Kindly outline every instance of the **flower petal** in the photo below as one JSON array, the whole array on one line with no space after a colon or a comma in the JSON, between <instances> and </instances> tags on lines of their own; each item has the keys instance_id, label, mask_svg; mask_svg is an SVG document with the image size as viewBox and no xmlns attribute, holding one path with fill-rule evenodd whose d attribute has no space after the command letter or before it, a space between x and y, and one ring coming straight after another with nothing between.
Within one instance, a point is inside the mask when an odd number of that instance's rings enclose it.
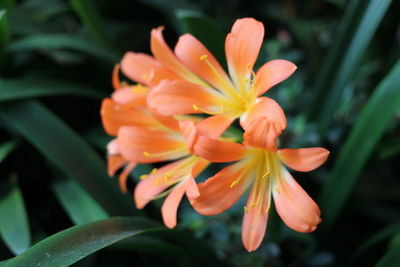
<instances>
[{"instance_id":1,"label":"flower petal","mask_svg":"<svg viewBox=\"0 0 400 267\"><path fill-rule=\"evenodd\" d=\"M249 252L256 250L260 245L264 237L266 229L269 211L271 194L269 180L258 177L254 183L252 187L251 191L247 199L243 220L242 227L242 240L245 247Z\"/></svg>"},{"instance_id":2,"label":"flower petal","mask_svg":"<svg viewBox=\"0 0 400 267\"><path fill-rule=\"evenodd\" d=\"M211 110L216 107L221 107L216 96L211 90L188 82L180 81L172 81L164 80L159 85L152 89L148 97L148 105L158 113L167 116L180 114L203 113L203 111L194 108L198 107L204 110Z\"/></svg>"},{"instance_id":3,"label":"flower petal","mask_svg":"<svg viewBox=\"0 0 400 267\"><path fill-rule=\"evenodd\" d=\"M196 127L199 135L213 138L217 138L221 136L229 127L232 123L234 120L234 118L221 115L216 115L205 118L196 125Z\"/></svg>"},{"instance_id":4,"label":"flower petal","mask_svg":"<svg viewBox=\"0 0 400 267\"><path fill-rule=\"evenodd\" d=\"M186 183L186 191L187 197L192 199L197 198L200 194L199 190L198 189L197 185L193 177L189 177L185 183Z\"/></svg>"},{"instance_id":5,"label":"flower petal","mask_svg":"<svg viewBox=\"0 0 400 267\"><path fill-rule=\"evenodd\" d=\"M246 130L251 121L260 117L266 117L269 121L274 123L276 129L279 133L285 129L287 124L286 117L283 110L279 104L274 100L270 98L266 97L257 98L256 104L246 113L242 116L240 122L242 127Z\"/></svg>"},{"instance_id":6,"label":"flower petal","mask_svg":"<svg viewBox=\"0 0 400 267\"><path fill-rule=\"evenodd\" d=\"M130 161L141 163L146 163L169 160L180 158L188 154L185 141L183 137L180 134L171 132L166 130L154 130L143 127L131 127L125 126L120 128L117 139L119 148L121 155Z\"/></svg>"},{"instance_id":7,"label":"flower petal","mask_svg":"<svg viewBox=\"0 0 400 267\"><path fill-rule=\"evenodd\" d=\"M171 192L167 197L162 206L161 210L164 223L167 227L171 229L175 227L177 223L177 213L178 207L186 190L186 186L185 183L181 183L177 185L176 185Z\"/></svg>"},{"instance_id":8,"label":"flower petal","mask_svg":"<svg viewBox=\"0 0 400 267\"><path fill-rule=\"evenodd\" d=\"M155 60L154 58L149 55L141 53L127 52L124 56L121 61L121 70L127 77L133 81L148 85L149 83L154 69L161 67L160 63Z\"/></svg>"},{"instance_id":9,"label":"flower petal","mask_svg":"<svg viewBox=\"0 0 400 267\"><path fill-rule=\"evenodd\" d=\"M221 66L218 62L206 47L198 40L190 34L185 34L180 37L178 42L175 48L175 53L178 59L187 67L193 72L200 77L215 87L223 91L226 87L232 88L233 86L227 75Z\"/></svg>"},{"instance_id":10,"label":"flower petal","mask_svg":"<svg viewBox=\"0 0 400 267\"><path fill-rule=\"evenodd\" d=\"M273 195L276 209L278 213L287 226L298 232L311 232L315 230L317 226L321 221L320 216L320 211L317 205L310 197L292 177L285 167L281 166L281 175L276 181L273 186Z\"/></svg>"},{"instance_id":11,"label":"flower petal","mask_svg":"<svg viewBox=\"0 0 400 267\"><path fill-rule=\"evenodd\" d=\"M255 79L255 85L256 95L259 96L263 94L272 87L277 84L283 81L292 75L297 68L292 62L285 60L273 60L266 63L257 71Z\"/></svg>"},{"instance_id":12,"label":"flower petal","mask_svg":"<svg viewBox=\"0 0 400 267\"><path fill-rule=\"evenodd\" d=\"M127 193L127 187L126 185L128 177L131 172L136 166L138 164L131 162L124 168L124 169L121 173L119 177L118 183L119 182L120 189L123 193Z\"/></svg>"},{"instance_id":13,"label":"flower petal","mask_svg":"<svg viewBox=\"0 0 400 267\"><path fill-rule=\"evenodd\" d=\"M212 162L228 162L240 160L242 158L246 155L247 149L242 145L238 143L223 141L218 140L203 136L201 136L198 140L194 147L195 153L201 157Z\"/></svg>"},{"instance_id":14,"label":"flower petal","mask_svg":"<svg viewBox=\"0 0 400 267\"><path fill-rule=\"evenodd\" d=\"M231 75L235 80L236 84L244 77L246 77L251 70L255 63L261 47L264 35L264 27L262 23L250 18L245 18L241 19L238 19L234 24L231 31L227 36L225 43L225 47L229 70Z\"/></svg>"},{"instance_id":15,"label":"flower petal","mask_svg":"<svg viewBox=\"0 0 400 267\"><path fill-rule=\"evenodd\" d=\"M251 121L248 126L243 136L244 140L244 145L248 146L264 148L265 149L274 152L277 150L277 146L276 142L278 135L278 133L273 123L270 122L267 118L263 117L259 117Z\"/></svg>"},{"instance_id":16,"label":"flower petal","mask_svg":"<svg viewBox=\"0 0 400 267\"><path fill-rule=\"evenodd\" d=\"M151 50L154 56L161 64L165 66L176 74L188 81L196 83L203 85L207 85L203 81L191 72L182 64L178 60L172 51L168 46L165 41L162 34L164 27L161 26L157 28L152 30L151 35Z\"/></svg>"},{"instance_id":17,"label":"flower petal","mask_svg":"<svg viewBox=\"0 0 400 267\"><path fill-rule=\"evenodd\" d=\"M192 205L197 212L204 215L215 215L224 211L233 205L243 194L247 190L250 180L245 175L245 170L241 164L237 163L226 167L210 178L206 180L206 182L198 184L200 194L201 195L194 199L190 199ZM234 182L242 175L244 177L238 182Z\"/></svg>"},{"instance_id":18,"label":"flower petal","mask_svg":"<svg viewBox=\"0 0 400 267\"><path fill-rule=\"evenodd\" d=\"M192 155L193 151L193 147L198 136L197 135L197 131L194 122L190 120L180 120L179 123L180 130L186 141L188 150Z\"/></svg>"},{"instance_id":19,"label":"flower petal","mask_svg":"<svg viewBox=\"0 0 400 267\"><path fill-rule=\"evenodd\" d=\"M140 85L134 85L136 86L131 86L122 88L114 92L111 97L113 101L120 105L129 104L132 106L141 106L145 107L146 103L146 99L148 88Z\"/></svg>"},{"instance_id":20,"label":"flower petal","mask_svg":"<svg viewBox=\"0 0 400 267\"><path fill-rule=\"evenodd\" d=\"M324 148L318 147L311 148L291 149L282 149L278 150L278 154L282 162L289 167L297 171L304 172L312 171L320 166L326 161L328 157L330 152Z\"/></svg>"},{"instance_id":21,"label":"flower petal","mask_svg":"<svg viewBox=\"0 0 400 267\"><path fill-rule=\"evenodd\" d=\"M112 83L114 90L117 90L121 88L121 85L119 77L120 65L121 64L116 64L114 67L112 74Z\"/></svg>"},{"instance_id":22,"label":"flower petal","mask_svg":"<svg viewBox=\"0 0 400 267\"><path fill-rule=\"evenodd\" d=\"M107 162L108 170L108 174L109 176L113 176L117 170L123 166L127 161L127 160L120 155L108 155Z\"/></svg>"}]
</instances>

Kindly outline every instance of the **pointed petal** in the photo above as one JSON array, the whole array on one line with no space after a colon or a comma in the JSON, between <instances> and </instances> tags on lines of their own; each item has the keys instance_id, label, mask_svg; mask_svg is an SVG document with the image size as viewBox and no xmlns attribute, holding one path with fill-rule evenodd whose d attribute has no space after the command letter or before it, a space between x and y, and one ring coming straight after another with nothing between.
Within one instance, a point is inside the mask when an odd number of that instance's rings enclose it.
<instances>
[{"instance_id":1,"label":"pointed petal","mask_svg":"<svg viewBox=\"0 0 400 267\"><path fill-rule=\"evenodd\" d=\"M238 163L224 168L212 177L208 178L205 183L199 183L198 185L200 196L194 199L190 199L192 205L197 212L204 215L215 215L220 213L231 207L243 194L247 190L250 179L247 178L244 173L245 170L241 164ZM238 182L234 182L242 175L243 176Z\"/></svg>"},{"instance_id":2,"label":"pointed petal","mask_svg":"<svg viewBox=\"0 0 400 267\"><path fill-rule=\"evenodd\" d=\"M119 177L119 183L120 189L123 193L127 193L127 187L126 185L128 177L131 172L136 166L138 164L131 162L126 166L122 172Z\"/></svg>"},{"instance_id":3,"label":"pointed petal","mask_svg":"<svg viewBox=\"0 0 400 267\"><path fill-rule=\"evenodd\" d=\"M202 158L198 158L197 162L195 164L192 169L192 177L196 178L205 168L207 168L210 163L210 162Z\"/></svg>"},{"instance_id":4,"label":"pointed petal","mask_svg":"<svg viewBox=\"0 0 400 267\"><path fill-rule=\"evenodd\" d=\"M172 51L168 46L165 41L162 34L164 28L162 26L152 30L151 35L151 50L154 56L157 60L159 62L164 66L165 66L173 72L188 81L200 84L205 85L204 82L191 72L182 64L178 60Z\"/></svg>"},{"instance_id":5,"label":"pointed petal","mask_svg":"<svg viewBox=\"0 0 400 267\"><path fill-rule=\"evenodd\" d=\"M187 184L186 191L187 197L192 199L197 198L200 194L199 190L198 189L197 185L193 177L189 177L185 183Z\"/></svg>"},{"instance_id":6,"label":"pointed petal","mask_svg":"<svg viewBox=\"0 0 400 267\"><path fill-rule=\"evenodd\" d=\"M320 211L317 205L310 197L293 178L283 165L281 168L281 176L278 178L273 186L273 195L276 209L279 215L288 227L289 227L296 231L305 233L314 231L319 223L321 222L320 215Z\"/></svg>"},{"instance_id":7,"label":"pointed petal","mask_svg":"<svg viewBox=\"0 0 400 267\"><path fill-rule=\"evenodd\" d=\"M282 162L289 167L297 171L306 172L311 171L317 168L323 164L327 159L329 155L329 151L323 148L319 147L314 147L312 148L290 149L282 149L278 150L278 154Z\"/></svg>"},{"instance_id":8,"label":"pointed petal","mask_svg":"<svg viewBox=\"0 0 400 267\"><path fill-rule=\"evenodd\" d=\"M112 139L107 145L107 154L110 155L116 155L120 154L119 149L118 143L116 138Z\"/></svg>"},{"instance_id":9,"label":"pointed petal","mask_svg":"<svg viewBox=\"0 0 400 267\"><path fill-rule=\"evenodd\" d=\"M259 96L263 94L272 87L277 84L285 80L292 75L297 68L294 64L289 61L285 60L273 60L266 63L257 71L255 79L255 85L256 95Z\"/></svg>"},{"instance_id":10,"label":"pointed petal","mask_svg":"<svg viewBox=\"0 0 400 267\"><path fill-rule=\"evenodd\" d=\"M196 154L203 158L208 160L212 162L228 162L240 160L242 158L246 155L247 149L241 144L232 142L222 141L210 138L204 136L200 136L198 140L194 147Z\"/></svg>"},{"instance_id":11,"label":"pointed petal","mask_svg":"<svg viewBox=\"0 0 400 267\"><path fill-rule=\"evenodd\" d=\"M286 117L283 110L279 104L274 100L270 98L266 97L261 97L257 99L257 100L255 105L245 114L241 118L241 123L242 127L246 130L251 121L260 117L266 117L269 121L274 123L276 129L279 133L285 129L287 124Z\"/></svg>"},{"instance_id":12,"label":"pointed petal","mask_svg":"<svg viewBox=\"0 0 400 267\"><path fill-rule=\"evenodd\" d=\"M204 110L211 110L216 107L221 107L216 96L211 90L194 84L182 81L173 81L163 80L157 87L153 88L148 97L148 103L151 109L153 109L158 113L167 116L181 114L204 113L198 109L195 109L196 106Z\"/></svg>"},{"instance_id":13,"label":"pointed petal","mask_svg":"<svg viewBox=\"0 0 400 267\"><path fill-rule=\"evenodd\" d=\"M186 187L185 183L181 183L181 184L176 185L169 195L167 197L162 206L161 210L164 223L167 227L171 229L175 227L177 223L177 213L178 207L181 201L186 189Z\"/></svg>"},{"instance_id":14,"label":"pointed petal","mask_svg":"<svg viewBox=\"0 0 400 267\"><path fill-rule=\"evenodd\" d=\"M121 61L121 70L127 77L133 81L148 85L150 81L152 74L153 70L160 67L160 63L159 63L152 57L146 54L140 53L127 52L124 56Z\"/></svg>"},{"instance_id":15,"label":"pointed petal","mask_svg":"<svg viewBox=\"0 0 400 267\"><path fill-rule=\"evenodd\" d=\"M250 193L247 199L243 220L242 227L242 240L245 247L249 252L256 250L260 245L265 235L269 211L271 191L270 192L269 180L262 180L258 178L253 185Z\"/></svg>"},{"instance_id":16,"label":"pointed petal","mask_svg":"<svg viewBox=\"0 0 400 267\"><path fill-rule=\"evenodd\" d=\"M144 86L138 84L138 85L131 86L122 88L114 92L111 97L113 101L114 101L118 104L122 105L129 104L132 106L141 106L145 107L148 88Z\"/></svg>"},{"instance_id":17,"label":"pointed petal","mask_svg":"<svg viewBox=\"0 0 400 267\"><path fill-rule=\"evenodd\" d=\"M113 176L117 170L123 166L127 161L128 160L124 159L121 155L109 155L107 159L108 170L108 174L109 176Z\"/></svg>"},{"instance_id":18,"label":"pointed petal","mask_svg":"<svg viewBox=\"0 0 400 267\"><path fill-rule=\"evenodd\" d=\"M184 137L186 141L188 150L192 155L193 151L193 147L198 136L197 135L197 131L194 122L190 120L180 120L179 123L180 130Z\"/></svg>"},{"instance_id":19,"label":"pointed petal","mask_svg":"<svg viewBox=\"0 0 400 267\"><path fill-rule=\"evenodd\" d=\"M119 148L121 155L130 161L141 163L146 163L169 160L173 160L184 156L188 153L184 139L180 134L161 130L154 130L143 127L131 127L125 126L120 128L117 139Z\"/></svg>"},{"instance_id":20,"label":"pointed petal","mask_svg":"<svg viewBox=\"0 0 400 267\"><path fill-rule=\"evenodd\" d=\"M261 47L264 35L264 28L263 24L251 18L244 18L242 19L238 19L234 24L231 31L227 36L225 44L226 55L231 76L232 77L236 78L235 80L241 79L249 73L254 65Z\"/></svg>"},{"instance_id":21,"label":"pointed petal","mask_svg":"<svg viewBox=\"0 0 400 267\"><path fill-rule=\"evenodd\" d=\"M232 123L234 120L234 118L229 117L221 115L213 115L215 116L206 117L208 118L204 119L196 125L197 130L199 135L204 136L206 136L212 138L217 138L221 136L229 127Z\"/></svg>"},{"instance_id":22,"label":"pointed petal","mask_svg":"<svg viewBox=\"0 0 400 267\"><path fill-rule=\"evenodd\" d=\"M265 149L274 152L277 150L277 146L276 142L278 135L278 133L274 125L267 118L263 117L259 117L251 121L248 126L243 136L244 140L244 145L248 146L264 148Z\"/></svg>"},{"instance_id":23,"label":"pointed petal","mask_svg":"<svg viewBox=\"0 0 400 267\"><path fill-rule=\"evenodd\" d=\"M112 75L112 83L114 90L117 90L121 88L120 80L119 78L120 64L116 64L113 70Z\"/></svg>"},{"instance_id":24,"label":"pointed petal","mask_svg":"<svg viewBox=\"0 0 400 267\"><path fill-rule=\"evenodd\" d=\"M227 87L233 87L229 78L223 69L214 57L202 43L190 34L185 34L180 37L178 42L175 48L175 53L178 59L188 68L197 75L215 87L223 91Z\"/></svg>"}]
</instances>

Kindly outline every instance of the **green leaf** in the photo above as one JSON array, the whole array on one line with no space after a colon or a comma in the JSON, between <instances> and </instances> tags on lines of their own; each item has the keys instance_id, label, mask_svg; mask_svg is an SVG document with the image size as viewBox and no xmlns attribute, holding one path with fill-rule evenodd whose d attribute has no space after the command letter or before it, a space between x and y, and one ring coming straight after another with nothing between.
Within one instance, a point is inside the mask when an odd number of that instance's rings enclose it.
<instances>
[{"instance_id":1,"label":"green leaf","mask_svg":"<svg viewBox=\"0 0 400 267\"><path fill-rule=\"evenodd\" d=\"M95 6L91 0L69 0L73 8L82 21L84 25L90 32L96 41L101 45L107 47L108 45L108 39L102 23L100 15L96 5Z\"/></svg>"},{"instance_id":2,"label":"green leaf","mask_svg":"<svg viewBox=\"0 0 400 267\"><path fill-rule=\"evenodd\" d=\"M70 34L36 34L36 35L25 37L10 43L7 49L8 52L17 52L34 50L43 49L41 50L64 49L70 49L78 51L97 57L106 61L113 64L119 60L119 56L114 54L92 42L84 39L79 36Z\"/></svg>"},{"instance_id":3,"label":"green leaf","mask_svg":"<svg viewBox=\"0 0 400 267\"><path fill-rule=\"evenodd\" d=\"M317 79L314 92L315 96L309 112L310 117L318 120L318 126L320 134L324 136L332 120L334 111L340 99L341 94L357 68L360 61L390 4L392 0L374 0L368 1L360 0L350 1L350 2L340 26L339 30L335 37L336 41L332 46L323 65L320 73L316 75Z\"/></svg>"},{"instance_id":4,"label":"green leaf","mask_svg":"<svg viewBox=\"0 0 400 267\"><path fill-rule=\"evenodd\" d=\"M400 264L400 233L398 233L393 239L394 243L390 247L385 255L380 259L376 265L373 266L378 267L386 267L399 266Z\"/></svg>"},{"instance_id":5,"label":"green leaf","mask_svg":"<svg viewBox=\"0 0 400 267\"><path fill-rule=\"evenodd\" d=\"M47 96L66 95L74 95L82 97L88 97L97 99L101 99L106 96L100 92L90 88L86 88L86 87L79 84L73 83L67 81L59 80L40 79L36 78L37 79L22 79L14 80L10 79L6 80L0 80L0 101L18 100L19 99L41 97Z\"/></svg>"},{"instance_id":6,"label":"green leaf","mask_svg":"<svg viewBox=\"0 0 400 267\"><path fill-rule=\"evenodd\" d=\"M64 209L67 213L73 222L78 225L84 224L107 218L108 216L101 206L99 206L93 198L78 184L73 180L69 178L62 179L58 179L52 184L52 188L57 197Z\"/></svg>"},{"instance_id":7,"label":"green leaf","mask_svg":"<svg viewBox=\"0 0 400 267\"><path fill-rule=\"evenodd\" d=\"M157 229L159 225L147 219L136 217L116 217L80 226L76 226L62 231L43 240L32 247L22 254L10 260L3 267L30 266L52 267L57 266L68 266L99 250L126 238L145 233Z\"/></svg>"},{"instance_id":8,"label":"green leaf","mask_svg":"<svg viewBox=\"0 0 400 267\"><path fill-rule=\"evenodd\" d=\"M4 119L6 123L30 142L50 161L57 166L68 176L76 179L91 196L111 215L132 214L135 210L131 199L120 193L116 181L108 177L104 162L98 155L78 134L71 130L68 126L49 110L38 102L31 100L27 100L16 103L6 103L1 105L0 110L0 116Z\"/></svg>"},{"instance_id":9,"label":"green leaf","mask_svg":"<svg viewBox=\"0 0 400 267\"><path fill-rule=\"evenodd\" d=\"M7 44L10 40L10 36L8 24L7 17L7 11L5 10L0 10L0 45L2 46Z\"/></svg>"},{"instance_id":10,"label":"green leaf","mask_svg":"<svg viewBox=\"0 0 400 267\"><path fill-rule=\"evenodd\" d=\"M224 65L226 61L225 58L224 46L225 38L223 33L219 26L212 20L206 17L202 13L190 11L182 10L176 12L176 16L179 21L184 33L190 33L198 39L209 49L222 65Z\"/></svg>"},{"instance_id":11,"label":"green leaf","mask_svg":"<svg viewBox=\"0 0 400 267\"><path fill-rule=\"evenodd\" d=\"M16 146L16 142L12 141L11 141L4 143L0 144L0 163L4 160L15 147Z\"/></svg>"},{"instance_id":12,"label":"green leaf","mask_svg":"<svg viewBox=\"0 0 400 267\"><path fill-rule=\"evenodd\" d=\"M321 195L321 207L325 214L323 227L329 228L333 223L345 204L365 164L393 116L400 103L400 59L385 78L380 83L371 96L361 112L357 121L345 142L333 167L331 174L323 188Z\"/></svg>"},{"instance_id":13,"label":"green leaf","mask_svg":"<svg viewBox=\"0 0 400 267\"><path fill-rule=\"evenodd\" d=\"M31 240L30 239L30 233L27 215L22 195L18 185L14 182L6 193L0 195L0 233L5 243L10 250L16 255L20 254L30 247Z\"/></svg>"}]
</instances>

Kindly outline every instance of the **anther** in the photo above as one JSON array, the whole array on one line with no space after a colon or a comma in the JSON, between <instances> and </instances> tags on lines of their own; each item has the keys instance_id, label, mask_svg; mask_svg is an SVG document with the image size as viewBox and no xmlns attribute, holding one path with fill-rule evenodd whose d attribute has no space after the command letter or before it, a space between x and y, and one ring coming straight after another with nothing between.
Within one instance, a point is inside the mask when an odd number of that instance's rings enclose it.
<instances>
[{"instance_id":1,"label":"anther","mask_svg":"<svg viewBox=\"0 0 400 267\"><path fill-rule=\"evenodd\" d=\"M200 60L204 60L208 58L208 56L209 55L205 54L201 56L200 55Z\"/></svg>"},{"instance_id":2,"label":"anther","mask_svg":"<svg viewBox=\"0 0 400 267\"><path fill-rule=\"evenodd\" d=\"M148 157L152 156L151 155L149 152L145 151L143 153L144 156Z\"/></svg>"},{"instance_id":3,"label":"anther","mask_svg":"<svg viewBox=\"0 0 400 267\"><path fill-rule=\"evenodd\" d=\"M257 204L258 203L254 202L250 204L249 208L251 208L257 205Z\"/></svg>"},{"instance_id":4,"label":"anther","mask_svg":"<svg viewBox=\"0 0 400 267\"><path fill-rule=\"evenodd\" d=\"M158 169L157 168L153 168L151 172L149 173L151 174L155 174L156 173Z\"/></svg>"},{"instance_id":5,"label":"anther","mask_svg":"<svg viewBox=\"0 0 400 267\"><path fill-rule=\"evenodd\" d=\"M279 187L278 189L277 187L273 189L279 194L281 193L279 189Z\"/></svg>"},{"instance_id":6,"label":"anther","mask_svg":"<svg viewBox=\"0 0 400 267\"><path fill-rule=\"evenodd\" d=\"M192 106L195 111L198 111L199 109L199 108L196 104L192 104L194 105Z\"/></svg>"},{"instance_id":7,"label":"anther","mask_svg":"<svg viewBox=\"0 0 400 267\"><path fill-rule=\"evenodd\" d=\"M141 181L142 180L147 178L149 176L146 174L144 174L140 176Z\"/></svg>"},{"instance_id":8,"label":"anther","mask_svg":"<svg viewBox=\"0 0 400 267\"><path fill-rule=\"evenodd\" d=\"M269 177L270 173L268 172L267 172L263 174L262 178L265 179Z\"/></svg>"},{"instance_id":9,"label":"anther","mask_svg":"<svg viewBox=\"0 0 400 267\"><path fill-rule=\"evenodd\" d=\"M238 184L239 180L237 180L239 179L235 180L231 183L230 188L232 188Z\"/></svg>"},{"instance_id":10,"label":"anther","mask_svg":"<svg viewBox=\"0 0 400 267\"><path fill-rule=\"evenodd\" d=\"M270 207L269 205L265 211L267 213L269 213Z\"/></svg>"},{"instance_id":11,"label":"anther","mask_svg":"<svg viewBox=\"0 0 400 267\"><path fill-rule=\"evenodd\" d=\"M247 213L248 211L247 207L245 205L244 207L244 212Z\"/></svg>"}]
</instances>

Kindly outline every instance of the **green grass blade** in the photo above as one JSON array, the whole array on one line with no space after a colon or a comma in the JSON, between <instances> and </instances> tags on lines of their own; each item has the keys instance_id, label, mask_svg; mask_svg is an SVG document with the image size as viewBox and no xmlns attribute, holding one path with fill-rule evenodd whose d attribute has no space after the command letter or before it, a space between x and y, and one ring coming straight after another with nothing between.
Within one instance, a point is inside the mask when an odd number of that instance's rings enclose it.
<instances>
[{"instance_id":1,"label":"green grass blade","mask_svg":"<svg viewBox=\"0 0 400 267\"><path fill-rule=\"evenodd\" d=\"M108 215L101 206L99 206L93 198L78 184L73 180L69 178L65 178L63 179L57 179L52 185L53 191L70 218L75 224L79 225L88 223L108 218Z\"/></svg>"},{"instance_id":2,"label":"green grass blade","mask_svg":"<svg viewBox=\"0 0 400 267\"><path fill-rule=\"evenodd\" d=\"M326 183L322 191L320 204L324 213L324 222L321 227L329 228L333 223L345 204L367 160L384 132L384 131L400 104L400 59L385 78L381 82L375 90L361 112L357 121L345 142L333 167L331 174Z\"/></svg>"},{"instance_id":3,"label":"green grass blade","mask_svg":"<svg viewBox=\"0 0 400 267\"><path fill-rule=\"evenodd\" d=\"M109 44L105 29L101 21L100 15L96 5L95 6L91 0L69 0L74 10L77 14L83 23L83 24L89 31L97 42L101 45L107 47Z\"/></svg>"},{"instance_id":4,"label":"green grass blade","mask_svg":"<svg viewBox=\"0 0 400 267\"><path fill-rule=\"evenodd\" d=\"M70 95L82 97L86 97L98 99L102 99L106 96L102 93L91 88L87 88L79 84L73 83L67 81L59 80L41 79L35 78L37 79L0 80L0 102L5 101L22 99L40 97L50 96L65 95Z\"/></svg>"},{"instance_id":5,"label":"green grass blade","mask_svg":"<svg viewBox=\"0 0 400 267\"><path fill-rule=\"evenodd\" d=\"M376 265L373 266L378 267L389 267L400 266L400 233L398 233L393 239L393 243L390 247L385 255L380 259Z\"/></svg>"},{"instance_id":6,"label":"green grass blade","mask_svg":"<svg viewBox=\"0 0 400 267\"><path fill-rule=\"evenodd\" d=\"M0 144L0 163L9 155L16 146L16 142L12 141L11 141L4 143Z\"/></svg>"},{"instance_id":7,"label":"green grass blade","mask_svg":"<svg viewBox=\"0 0 400 267\"><path fill-rule=\"evenodd\" d=\"M13 183L7 192L0 194L0 233L3 240L7 246L13 253L17 255L22 253L29 248L31 242L29 225L26 210L23 198L20 190L17 184Z\"/></svg>"},{"instance_id":8,"label":"green grass blade","mask_svg":"<svg viewBox=\"0 0 400 267\"><path fill-rule=\"evenodd\" d=\"M88 54L97 57L106 61L110 63L114 63L119 61L119 56L114 54L92 42L84 39L79 36L74 35L70 34L36 34L36 35L25 37L12 42L7 48L7 52L18 52L36 50L69 49L74 50Z\"/></svg>"},{"instance_id":9,"label":"green grass blade","mask_svg":"<svg viewBox=\"0 0 400 267\"><path fill-rule=\"evenodd\" d=\"M53 163L57 166L68 176L76 179L91 196L111 215L131 214L135 211L134 206L130 198L121 194L115 180L108 177L104 162L98 155L78 134L71 130L68 126L49 110L38 102L32 100L15 103L10 103L2 104L0 108L0 115L10 127L14 129L25 138Z\"/></svg>"},{"instance_id":10,"label":"green grass blade","mask_svg":"<svg viewBox=\"0 0 400 267\"><path fill-rule=\"evenodd\" d=\"M198 39L209 49L222 65L226 63L225 56L224 47L225 37L222 31L215 22L200 13L191 11L182 11L176 11L176 17L180 23L183 29L182 29L184 33L190 33Z\"/></svg>"},{"instance_id":11,"label":"green grass blade","mask_svg":"<svg viewBox=\"0 0 400 267\"><path fill-rule=\"evenodd\" d=\"M8 24L7 17L7 11L5 10L0 10L0 46L3 46L7 44L10 40L10 36Z\"/></svg>"},{"instance_id":12,"label":"green grass blade","mask_svg":"<svg viewBox=\"0 0 400 267\"><path fill-rule=\"evenodd\" d=\"M147 219L136 217L116 217L84 225L73 227L60 232L43 240L32 247L22 254L10 260L3 265L5 267L28 266L54 267L55 266L68 266L99 250L108 246L116 242L132 236L139 235L152 230L157 229L159 225Z\"/></svg>"},{"instance_id":13,"label":"green grass blade","mask_svg":"<svg viewBox=\"0 0 400 267\"><path fill-rule=\"evenodd\" d=\"M318 79L315 86L315 96L309 114L318 120L318 126L320 134L324 136L332 121L334 110L347 83L354 73L371 40L390 4L392 0L372 0L370 1L356 0L350 2L336 38L337 41L333 44L321 71L321 73L317 74Z\"/></svg>"}]
</instances>

